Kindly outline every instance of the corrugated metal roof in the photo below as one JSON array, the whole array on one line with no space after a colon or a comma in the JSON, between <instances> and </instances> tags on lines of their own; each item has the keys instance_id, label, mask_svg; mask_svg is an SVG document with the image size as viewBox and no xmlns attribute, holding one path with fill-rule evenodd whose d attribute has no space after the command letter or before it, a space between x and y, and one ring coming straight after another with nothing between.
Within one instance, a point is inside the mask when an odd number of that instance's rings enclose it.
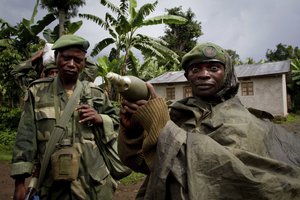
<instances>
[{"instance_id":1,"label":"corrugated metal roof","mask_svg":"<svg viewBox=\"0 0 300 200\"><path fill-rule=\"evenodd\" d=\"M290 72L290 65L291 61L287 60L287 61L272 62L260 64L251 64L239 65L235 66L236 73L238 78L244 77L270 75L286 73ZM152 84L173 83L186 82L187 80L184 75L184 71L173 71L171 72L167 72L149 81Z\"/></svg>"},{"instance_id":2,"label":"corrugated metal roof","mask_svg":"<svg viewBox=\"0 0 300 200\"><path fill-rule=\"evenodd\" d=\"M184 75L184 71L173 71L171 72L167 72L155 78L150 80L149 82L152 84L168 83L181 82L186 82L187 80Z\"/></svg>"},{"instance_id":3,"label":"corrugated metal roof","mask_svg":"<svg viewBox=\"0 0 300 200\"><path fill-rule=\"evenodd\" d=\"M235 70L238 78L244 77L248 77L268 75L280 74L284 73L288 73L290 70L290 65L291 61L288 60L286 61L272 62L260 64L251 64L239 65L235 66Z\"/></svg>"}]
</instances>

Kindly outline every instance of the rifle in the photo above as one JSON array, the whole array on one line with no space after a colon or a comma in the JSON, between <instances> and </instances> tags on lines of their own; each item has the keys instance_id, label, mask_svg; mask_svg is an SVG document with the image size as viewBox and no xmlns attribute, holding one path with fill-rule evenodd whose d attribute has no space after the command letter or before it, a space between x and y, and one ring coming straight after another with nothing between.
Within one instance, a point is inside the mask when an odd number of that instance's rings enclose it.
<instances>
[{"instance_id":1,"label":"rifle","mask_svg":"<svg viewBox=\"0 0 300 200\"><path fill-rule=\"evenodd\" d=\"M31 200L35 199L34 196L36 195L37 191L38 187L37 189L38 180L39 176L40 166L39 164L36 164L32 174L31 179L28 186L26 194L24 200Z\"/></svg>"}]
</instances>

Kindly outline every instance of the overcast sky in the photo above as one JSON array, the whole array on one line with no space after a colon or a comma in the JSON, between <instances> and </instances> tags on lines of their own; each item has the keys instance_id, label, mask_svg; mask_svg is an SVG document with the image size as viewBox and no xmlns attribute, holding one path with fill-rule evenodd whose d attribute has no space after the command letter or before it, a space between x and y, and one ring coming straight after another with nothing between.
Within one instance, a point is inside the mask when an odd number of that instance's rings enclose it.
<instances>
[{"instance_id":1,"label":"overcast sky","mask_svg":"<svg viewBox=\"0 0 300 200\"><path fill-rule=\"evenodd\" d=\"M203 35L197 40L200 42L213 42L227 49L236 50L243 62L248 56L257 61L261 59L265 59L265 54L268 48L274 50L279 43L300 47L300 0L158 0L158 6L151 16L155 16L165 14L165 9L172 8L176 6L182 6L184 13L189 7L195 13L197 22L201 22ZM0 17L4 19L13 25L25 18L30 19L35 0L1 0ZM90 41L92 48L98 42L108 35L99 26L92 22L83 19L83 26L76 34L84 37ZM107 10L99 3L99 0L86 0L86 5L78 10L81 13L87 13L94 14L102 18ZM142 29L140 33L146 34L153 37L158 37L164 35L164 26L157 25ZM45 15L46 11L40 8L36 20L40 19ZM138 7L148 2L152 3L155 1L137 0ZM116 0L110 0L118 5L120 3Z\"/></svg>"}]
</instances>

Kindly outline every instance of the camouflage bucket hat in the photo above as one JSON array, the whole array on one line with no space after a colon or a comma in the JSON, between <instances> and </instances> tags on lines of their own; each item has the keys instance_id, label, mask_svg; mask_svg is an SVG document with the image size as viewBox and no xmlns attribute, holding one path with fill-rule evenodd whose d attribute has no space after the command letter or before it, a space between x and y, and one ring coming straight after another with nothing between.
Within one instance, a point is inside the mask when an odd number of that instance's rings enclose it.
<instances>
[{"instance_id":1,"label":"camouflage bucket hat","mask_svg":"<svg viewBox=\"0 0 300 200\"><path fill-rule=\"evenodd\" d=\"M181 67L186 71L190 65L197 63L204 62L209 62L214 61L222 63L225 67L227 60L227 53L224 49L217 45L212 43L202 43L204 44L200 44L195 47L189 52L183 56L181 64Z\"/></svg>"},{"instance_id":2,"label":"camouflage bucket hat","mask_svg":"<svg viewBox=\"0 0 300 200\"><path fill-rule=\"evenodd\" d=\"M79 36L73 35L63 35L53 44L52 49L52 50L56 50L61 49L68 47L77 47L86 52L90 45L88 41L83 38Z\"/></svg>"}]
</instances>

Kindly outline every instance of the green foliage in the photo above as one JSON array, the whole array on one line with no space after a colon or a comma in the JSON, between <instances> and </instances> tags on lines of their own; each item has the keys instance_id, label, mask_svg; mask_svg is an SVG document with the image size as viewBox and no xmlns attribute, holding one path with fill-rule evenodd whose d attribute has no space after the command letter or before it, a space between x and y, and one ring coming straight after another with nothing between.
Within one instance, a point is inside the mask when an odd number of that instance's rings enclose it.
<instances>
[{"instance_id":1,"label":"green foliage","mask_svg":"<svg viewBox=\"0 0 300 200\"><path fill-rule=\"evenodd\" d=\"M255 62L253 58L249 57L247 57L245 63L243 64L255 64Z\"/></svg>"},{"instance_id":2,"label":"green foliage","mask_svg":"<svg viewBox=\"0 0 300 200\"><path fill-rule=\"evenodd\" d=\"M229 49L226 50L229 55L232 59L233 63L233 65L238 65L242 64L242 60L241 62L240 57L236 52L236 51Z\"/></svg>"},{"instance_id":3,"label":"green foliage","mask_svg":"<svg viewBox=\"0 0 300 200\"><path fill-rule=\"evenodd\" d=\"M6 148L6 146L0 144L0 161L11 161L12 157L12 155L11 151L7 151Z\"/></svg>"},{"instance_id":4,"label":"green foliage","mask_svg":"<svg viewBox=\"0 0 300 200\"><path fill-rule=\"evenodd\" d=\"M11 108L3 106L1 107L0 108L0 132L3 130L9 129L10 130L15 130L17 129L21 114L21 109L19 108Z\"/></svg>"},{"instance_id":5,"label":"green foliage","mask_svg":"<svg viewBox=\"0 0 300 200\"><path fill-rule=\"evenodd\" d=\"M300 123L300 115L295 113L289 113L286 117L280 116L275 116L273 120L271 120L275 123L280 124L291 124L298 123L296 124Z\"/></svg>"},{"instance_id":6,"label":"green foliage","mask_svg":"<svg viewBox=\"0 0 300 200\"><path fill-rule=\"evenodd\" d=\"M85 0L66 0L62 1L52 0L41 0L41 4L42 8L46 8L51 12L58 16L60 11L64 11L67 17L67 18L76 16L78 11L78 7L85 5Z\"/></svg>"},{"instance_id":7,"label":"green foliage","mask_svg":"<svg viewBox=\"0 0 300 200\"><path fill-rule=\"evenodd\" d=\"M300 50L298 47L294 47L290 45L286 45L279 43L280 44L276 45L276 49L274 50L272 50L268 49L266 53L266 57L268 60L269 61L279 61L291 59L296 59L296 58L300 59Z\"/></svg>"},{"instance_id":8,"label":"green foliage","mask_svg":"<svg viewBox=\"0 0 300 200\"><path fill-rule=\"evenodd\" d=\"M31 57L33 52L35 52L40 49L44 46L45 42L39 38L38 34L47 26L55 20L54 14L48 14L40 20L35 23L34 19L37 13L37 7L40 0L36 0L36 4L33 11L31 18L27 19L23 18L17 25L13 26L8 23L3 19L0 19L0 24L1 28L0 35L0 103L8 105L12 107L19 103L21 91L13 77L10 73L14 66L22 61L26 60Z\"/></svg>"},{"instance_id":9,"label":"green foliage","mask_svg":"<svg viewBox=\"0 0 300 200\"><path fill-rule=\"evenodd\" d=\"M296 85L300 86L300 58L298 59L296 59L292 60L291 64L292 70L291 68L292 72L291 70L292 74L292 79L295 85Z\"/></svg>"},{"instance_id":10,"label":"green foliage","mask_svg":"<svg viewBox=\"0 0 300 200\"><path fill-rule=\"evenodd\" d=\"M13 109L6 107L0 107L0 153L1 151L0 158L2 160L6 160L11 158L12 150L13 148L16 135L17 127L20 119L21 113L21 109L17 108L13 108Z\"/></svg>"},{"instance_id":11,"label":"green foliage","mask_svg":"<svg viewBox=\"0 0 300 200\"><path fill-rule=\"evenodd\" d=\"M1 134L0 135L0 145L2 145L2 149L6 151L7 152L11 152L13 148L15 139L16 137L16 133L17 132L13 131L6 129L7 130L2 130Z\"/></svg>"},{"instance_id":12,"label":"green foliage","mask_svg":"<svg viewBox=\"0 0 300 200\"><path fill-rule=\"evenodd\" d=\"M41 0L41 4L42 8L47 8L49 12L55 14L59 21L58 32L59 33L58 35L60 36L67 33L68 32L65 27L66 20L67 22L71 17L75 17L76 16L78 11L78 7L85 5L85 0L65 0L61 1L53 0Z\"/></svg>"},{"instance_id":13,"label":"green foliage","mask_svg":"<svg viewBox=\"0 0 300 200\"><path fill-rule=\"evenodd\" d=\"M54 43L59 37L59 23L57 26L56 25L52 31L50 28L48 28L43 31L43 35L47 42L52 43ZM64 26L65 30L64 33L67 34L74 34L75 32L79 30L83 23L81 20L76 22L71 22L68 20L66 20Z\"/></svg>"},{"instance_id":14,"label":"green foliage","mask_svg":"<svg viewBox=\"0 0 300 200\"><path fill-rule=\"evenodd\" d=\"M130 59L132 48L134 48L150 56L150 51L153 58L157 56L168 61L170 59L175 62L179 63L177 54L166 47L166 43L164 41L136 33L137 30L144 26L159 24L181 24L187 21L182 17L171 15L165 15L147 18L155 9L157 2L144 4L140 9L137 9L137 0L125 0L121 1L119 7L107 0L101 0L100 3L104 6L111 10L111 13L107 12L105 15L105 19L102 19L97 16L89 14L80 14L78 16L92 21L109 32L110 36L97 43L92 51L91 55L95 56L101 52L105 48L113 44L114 48L112 49L115 59L123 59L119 70L119 74L123 75L127 74L128 65L135 67L134 63L129 63L134 59ZM136 69L132 70L136 72Z\"/></svg>"},{"instance_id":15,"label":"green foliage","mask_svg":"<svg viewBox=\"0 0 300 200\"><path fill-rule=\"evenodd\" d=\"M185 12L182 11L182 6L178 7L176 7L169 9L166 10L169 16L170 15L179 16L184 18L187 19L187 23L183 24L168 24L166 27L165 31L165 35L161 38L167 42L168 44L167 46L174 51L181 57L192 49L197 43L197 39L203 34L201 30L201 23L195 20L195 14L191 11L193 10L189 9Z\"/></svg>"},{"instance_id":16,"label":"green foliage","mask_svg":"<svg viewBox=\"0 0 300 200\"><path fill-rule=\"evenodd\" d=\"M140 173L134 172L133 171L130 175L120 180L121 183L125 185L129 185L134 184L141 181L145 178L145 175Z\"/></svg>"}]
</instances>

